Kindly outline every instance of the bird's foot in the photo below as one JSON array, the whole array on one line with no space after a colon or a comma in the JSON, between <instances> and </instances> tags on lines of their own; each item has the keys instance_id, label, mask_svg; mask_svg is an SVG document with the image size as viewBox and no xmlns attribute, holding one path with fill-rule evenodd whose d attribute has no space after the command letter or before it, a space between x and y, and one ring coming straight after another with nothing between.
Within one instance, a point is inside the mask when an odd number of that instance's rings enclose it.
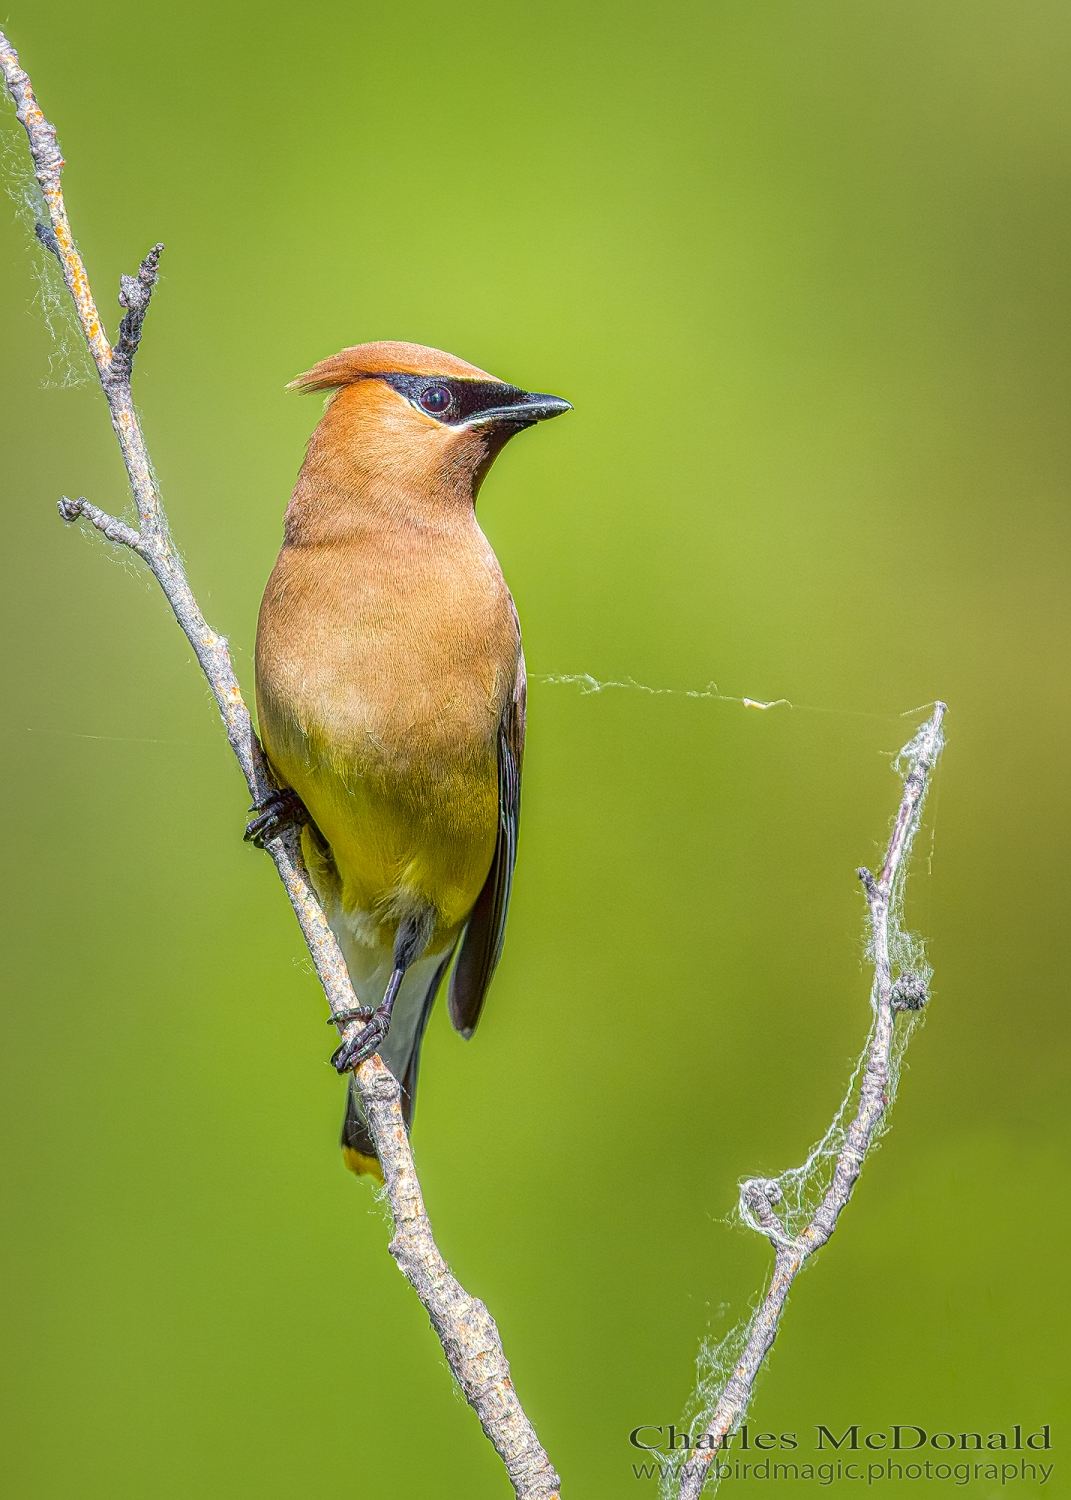
<instances>
[{"instance_id":1,"label":"bird's foot","mask_svg":"<svg viewBox=\"0 0 1071 1500\"><path fill-rule=\"evenodd\" d=\"M382 1004L376 1011L370 1012L363 1008L352 1013L354 1020L368 1016L367 1024L351 1041L343 1043L332 1056L331 1063L340 1074L350 1071L376 1052L388 1033L390 1022L390 1009Z\"/></svg>"},{"instance_id":2,"label":"bird's foot","mask_svg":"<svg viewBox=\"0 0 1071 1500\"><path fill-rule=\"evenodd\" d=\"M265 842L280 833L285 827L304 824L310 821L308 812L298 794L289 788L275 789L263 799L252 806L249 811L255 814L245 829L244 840L264 849Z\"/></svg>"}]
</instances>

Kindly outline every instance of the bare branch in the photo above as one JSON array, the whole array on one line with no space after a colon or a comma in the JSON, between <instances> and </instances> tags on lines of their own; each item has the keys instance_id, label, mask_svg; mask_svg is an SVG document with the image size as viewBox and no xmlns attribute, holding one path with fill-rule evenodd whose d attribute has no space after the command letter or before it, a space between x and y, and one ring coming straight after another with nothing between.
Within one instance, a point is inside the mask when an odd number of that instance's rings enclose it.
<instances>
[{"instance_id":1,"label":"bare branch","mask_svg":"<svg viewBox=\"0 0 1071 1500\"><path fill-rule=\"evenodd\" d=\"M27 133L34 170L49 212L50 225L38 228L38 237L59 259L65 280L98 370L106 368L112 356L91 292L85 269L74 243L67 217L60 184L61 171L65 163L58 146L55 128L44 117L36 101L29 78L20 66L17 53L0 31L0 64L7 87L15 104L17 117Z\"/></svg>"},{"instance_id":2,"label":"bare branch","mask_svg":"<svg viewBox=\"0 0 1071 1500\"><path fill-rule=\"evenodd\" d=\"M906 861L919 821L930 774L943 745L942 723L947 707L938 701L931 717L897 759L909 762L901 800L880 876L876 878L866 869L857 871L866 895L874 973L871 998L874 1015L861 1075L857 1112L845 1132L828 1187L805 1228L791 1235L775 1210L783 1195L779 1182L755 1178L741 1184L741 1218L767 1236L775 1248L774 1270L766 1293L749 1326L743 1348L692 1455L680 1470L678 1500L697 1500L720 1448L746 1415L758 1374L776 1337L792 1283L807 1259L829 1240L848 1201L889 1106L893 1084L896 1013L921 1009L928 994L923 976L908 970L893 980L894 923L906 874Z\"/></svg>"},{"instance_id":3,"label":"bare branch","mask_svg":"<svg viewBox=\"0 0 1071 1500\"><path fill-rule=\"evenodd\" d=\"M126 309L114 349L108 342L69 225L61 188L62 159L54 127L44 118L14 49L0 31L0 68L28 137L35 173L48 207L50 225L38 225L37 235L59 260L106 397L137 509L137 529L81 499L60 501L60 515L70 523L83 516L111 542L128 547L146 562L163 590L216 698L228 738L255 803L274 789L270 772L234 672L227 642L207 625L170 541L165 515L131 394L131 372L163 249L159 244L146 256L136 277L122 277L120 303ZM451 1274L434 1241L401 1112L399 1084L376 1054L358 1066L355 1076L382 1166L394 1227L390 1251L427 1310L457 1382L504 1463L520 1500L557 1500L559 1481L516 1395L496 1325L482 1303L468 1295ZM354 1037L360 1022L337 1019L358 1006L344 961L307 876L297 835L292 828L265 842L292 905L342 1040Z\"/></svg>"}]
</instances>

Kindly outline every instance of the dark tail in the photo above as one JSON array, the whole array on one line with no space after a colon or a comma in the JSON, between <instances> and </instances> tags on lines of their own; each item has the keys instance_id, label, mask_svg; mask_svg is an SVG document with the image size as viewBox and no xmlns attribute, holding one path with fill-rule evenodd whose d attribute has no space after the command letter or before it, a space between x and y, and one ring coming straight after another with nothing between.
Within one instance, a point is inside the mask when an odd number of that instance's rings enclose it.
<instances>
[{"instance_id":1,"label":"dark tail","mask_svg":"<svg viewBox=\"0 0 1071 1500\"><path fill-rule=\"evenodd\" d=\"M344 1166L358 1175L370 1175L382 1183L382 1170L352 1075L348 1081L346 1109L340 1137ZM444 957L429 983L414 1033L411 1049L401 1079L401 1107L407 1130L411 1128L422 1042L436 997L453 954L452 948Z\"/></svg>"}]
</instances>

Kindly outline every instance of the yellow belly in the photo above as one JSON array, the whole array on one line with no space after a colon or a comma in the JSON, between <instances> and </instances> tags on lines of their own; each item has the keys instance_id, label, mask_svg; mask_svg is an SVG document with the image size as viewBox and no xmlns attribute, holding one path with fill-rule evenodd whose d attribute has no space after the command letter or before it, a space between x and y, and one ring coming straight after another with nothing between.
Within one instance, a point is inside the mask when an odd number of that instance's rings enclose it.
<instances>
[{"instance_id":1,"label":"yellow belly","mask_svg":"<svg viewBox=\"0 0 1071 1500\"><path fill-rule=\"evenodd\" d=\"M430 765L416 757L399 759L377 752L340 759L304 736L299 750L290 734L277 735L264 723L265 746L276 774L299 794L331 852L327 861L313 836L305 836L306 856L320 893L338 902L345 914L365 913L382 927L380 942L392 941L399 920L416 906L430 905L437 912L433 951L444 948L468 917L489 872L497 834L499 799L495 742L470 745L446 763L441 755Z\"/></svg>"}]
</instances>

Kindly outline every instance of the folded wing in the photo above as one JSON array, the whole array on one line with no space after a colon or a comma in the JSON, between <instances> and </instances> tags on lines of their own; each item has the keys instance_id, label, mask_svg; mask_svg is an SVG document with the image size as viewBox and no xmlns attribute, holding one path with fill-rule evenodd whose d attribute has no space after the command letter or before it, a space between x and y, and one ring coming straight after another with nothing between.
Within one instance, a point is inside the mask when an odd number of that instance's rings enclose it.
<instances>
[{"instance_id":1,"label":"folded wing","mask_svg":"<svg viewBox=\"0 0 1071 1500\"><path fill-rule=\"evenodd\" d=\"M450 983L448 1010L455 1029L467 1040L476 1028L503 945L517 846L521 778L526 718L526 674L522 655L519 660L515 689L498 730L499 825L496 846L489 873L463 933L460 950Z\"/></svg>"}]
</instances>

